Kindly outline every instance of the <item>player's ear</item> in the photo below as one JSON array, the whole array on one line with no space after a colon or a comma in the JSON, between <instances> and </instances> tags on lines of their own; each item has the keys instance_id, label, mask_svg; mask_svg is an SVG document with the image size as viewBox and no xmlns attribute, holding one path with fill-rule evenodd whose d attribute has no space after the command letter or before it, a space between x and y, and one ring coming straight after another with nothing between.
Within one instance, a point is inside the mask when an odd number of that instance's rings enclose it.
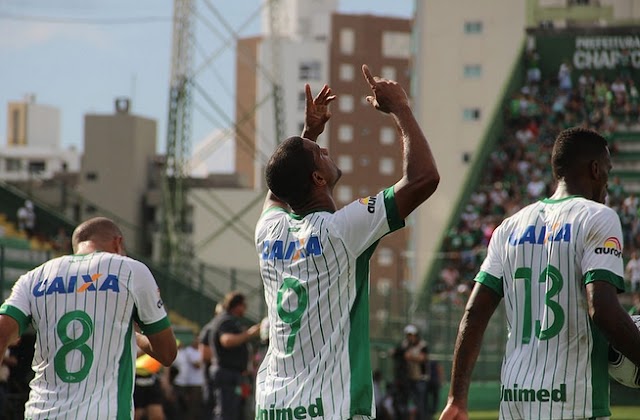
<instances>
[{"instance_id":1,"label":"player's ear","mask_svg":"<svg viewBox=\"0 0 640 420\"><path fill-rule=\"evenodd\" d=\"M312 174L312 179L314 183L314 185L319 186L323 186L327 184L326 180L323 176L319 171L313 171Z\"/></svg>"}]
</instances>

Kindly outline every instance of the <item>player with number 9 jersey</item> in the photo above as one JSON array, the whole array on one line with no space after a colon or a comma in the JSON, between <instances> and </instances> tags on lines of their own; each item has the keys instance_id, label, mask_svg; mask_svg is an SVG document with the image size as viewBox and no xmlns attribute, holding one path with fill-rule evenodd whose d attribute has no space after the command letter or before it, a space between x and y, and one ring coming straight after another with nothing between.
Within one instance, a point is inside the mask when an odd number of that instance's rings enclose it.
<instances>
[{"instance_id":1,"label":"player with number 9 jersey","mask_svg":"<svg viewBox=\"0 0 640 420\"><path fill-rule=\"evenodd\" d=\"M170 327L157 284L146 265L129 257L109 252L92 252L87 254L62 256L49 261L20 277L14 285L10 296L0 308L0 314L13 318L19 325L20 335L31 323L36 331L35 351L32 365L35 375L30 384L31 390L25 409L25 419L131 419L133 415L132 399L136 344L134 325L135 321L145 335L157 333Z\"/></svg>"},{"instance_id":2,"label":"player with number 9 jersey","mask_svg":"<svg viewBox=\"0 0 640 420\"><path fill-rule=\"evenodd\" d=\"M273 419L291 412L307 418L347 419L357 415L371 416L375 414L369 352L369 260L380 238L404 225L397 212L392 186L374 196L357 200L335 212L319 211L300 217L274 206L261 216L256 228L256 244L270 323L269 349L257 374L256 419Z\"/></svg>"}]
</instances>

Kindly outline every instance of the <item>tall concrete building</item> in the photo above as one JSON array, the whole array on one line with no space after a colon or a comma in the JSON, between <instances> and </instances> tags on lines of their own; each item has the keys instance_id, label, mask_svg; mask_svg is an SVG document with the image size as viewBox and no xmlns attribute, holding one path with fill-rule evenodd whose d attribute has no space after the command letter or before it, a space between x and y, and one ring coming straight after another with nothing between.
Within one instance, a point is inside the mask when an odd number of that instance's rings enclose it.
<instances>
[{"instance_id":1,"label":"tall concrete building","mask_svg":"<svg viewBox=\"0 0 640 420\"><path fill-rule=\"evenodd\" d=\"M496 0L484 1L464 0L460 2L430 1L417 1L414 32L416 42L414 76L414 96L420 121L428 135L441 172L441 183L428 205L419 209L414 231L417 282L423 281L437 255L440 240L458 204L465 183L469 181L469 170L494 116L501 112L501 95L520 55L528 41L526 29L536 27L557 28L617 26L637 22L640 15L640 0Z\"/></svg>"},{"instance_id":2,"label":"tall concrete building","mask_svg":"<svg viewBox=\"0 0 640 420\"><path fill-rule=\"evenodd\" d=\"M301 133L304 122L305 97L304 84L309 83L315 95L326 82L339 97L331 107L332 119L318 143L329 148L332 158L343 171L343 176L334 193L339 208L356 199L369 196L396 182L401 176L401 148L392 118L380 115L366 102L365 97L370 91L361 74L361 65L367 63L375 74L396 80L408 89L410 77L411 20L368 15L350 15L336 13L337 1L288 0L281 2L269 2L263 13L263 36L243 39L238 42L237 58L236 147L236 168L244 186L264 190L264 166L279 141L275 121L283 122L284 137ZM372 316L388 326L390 320L404 323L411 283L409 274L411 263L407 247L410 227L382 240L371 262L371 298ZM282 106L277 114L273 99L274 84L281 84ZM277 11L270 8L271 3L281 3Z\"/></svg>"},{"instance_id":3,"label":"tall concrete building","mask_svg":"<svg viewBox=\"0 0 640 420\"><path fill-rule=\"evenodd\" d=\"M60 129L60 111L52 106L36 103L35 95L26 95L23 101L13 101L8 103L7 112L6 148L0 149L0 179L7 181L20 181L49 179L58 171L78 171L80 158L77 149L63 149L61 144Z\"/></svg>"},{"instance_id":4,"label":"tall concrete building","mask_svg":"<svg viewBox=\"0 0 640 420\"><path fill-rule=\"evenodd\" d=\"M143 235L146 229L139 229L151 220L144 212L144 198L152 181L156 148L157 127L156 120L129 114L129 99L117 99L115 103L115 113L106 115L89 114L85 116L84 139L84 151L78 184L79 193L86 200L80 212L82 219L99 215L111 217L115 215L132 250L144 249L146 239Z\"/></svg>"}]
</instances>

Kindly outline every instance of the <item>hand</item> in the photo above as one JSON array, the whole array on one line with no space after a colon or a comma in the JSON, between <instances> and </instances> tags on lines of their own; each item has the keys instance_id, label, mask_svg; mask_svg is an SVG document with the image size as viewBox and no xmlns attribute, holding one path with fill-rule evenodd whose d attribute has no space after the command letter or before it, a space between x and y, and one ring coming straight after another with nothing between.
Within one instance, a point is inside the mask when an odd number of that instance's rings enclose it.
<instances>
[{"instance_id":1,"label":"hand","mask_svg":"<svg viewBox=\"0 0 640 420\"><path fill-rule=\"evenodd\" d=\"M251 338L258 336L260 331L260 323L259 323L250 327L247 331L248 336Z\"/></svg>"},{"instance_id":2,"label":"hand","mask_svg":"<svg viewBox=\"0 0 640 420\"><path fill-rule=\"evenodd\" d=\"M336 95L333 95L331 90L328 85L325 84L322 89L314 99L312 96L311 89L309 84L305 84L306 101L305 116L305 125L303 133L303 137L305 137L315 141L319 135L323 132L326 122L330 119L331 114L328 108L329 103L336 99Z\"/></svg>"},{"instance_id":3,"label":"hand","mask_svg":"<svg viewBox=\"0 0 640 420\"><path fill-rule=\"evenodd\" d=\"M458 406L451 404L453 403L448 403L444 410L442 412L440 416L439 420L467 420L469 419L467 410Z\"/></svg>"},{"instance_id":4,"label":"hand","mask_svg":"<svg viewBox=\"0 0 640 420\"><path fill-rule=\"evenodd\" d=\"M409 102L405 91L397 82L373 76L372 75L366 63L362 67L363 74L372 91L373 96L367 96L366 100L378 110L385 113L394 113L404 108L409 107Z\"/></svg>"}]
</instances>

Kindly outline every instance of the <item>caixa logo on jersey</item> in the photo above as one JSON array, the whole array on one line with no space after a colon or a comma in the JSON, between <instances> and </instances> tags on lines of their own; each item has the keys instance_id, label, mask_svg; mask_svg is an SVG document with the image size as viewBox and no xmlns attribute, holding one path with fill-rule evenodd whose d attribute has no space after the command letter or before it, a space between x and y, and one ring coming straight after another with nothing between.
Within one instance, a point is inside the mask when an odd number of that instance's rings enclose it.
<instances>
[{"instance_id":1,"label":"caixa logo on jersey","mask_svg":"<svg viewBox=\"0 0 640 420\"><path fill-rule=\"evenodd\" d=\"M102 280L103 274L97 273L92 275L88 274L79 276L74 275L67 278L60 276L51 279L47 279L37 282L32 291L35 297L40 297L44 295L50 295L56 293L64 294L75 293L82 293L92 291L111 291L119 293L119 287L118 276L111 274L108 275Z\"/></svg>"},{"instance_id":2,"label":"caixa logo on jersey","mask_svg":"<svg viewBox=\"0 0 640 420\"><path fill-rule=\"evenodd\" d=\"M622 247L620 241L615 237L608 237L604 242L603 246L595 248L595 254L602 255L612 255L621 259L622 255Z\"/></svg>"},{"instance_id":3,"label":"caixa logo on jersey","mask_svg":"<svg viewBox=\"0 0 640 420\"><path fill-rule=\"evenodd\" d=\"M308 238L301 238L289 241L286 245L282 240L265 240L262 244L262 251L261 256L263 260L293 260L293 261L310 256L318 256L322 255L322 246L318 237L313 235Z\"/></svg>"}]
</instances>

